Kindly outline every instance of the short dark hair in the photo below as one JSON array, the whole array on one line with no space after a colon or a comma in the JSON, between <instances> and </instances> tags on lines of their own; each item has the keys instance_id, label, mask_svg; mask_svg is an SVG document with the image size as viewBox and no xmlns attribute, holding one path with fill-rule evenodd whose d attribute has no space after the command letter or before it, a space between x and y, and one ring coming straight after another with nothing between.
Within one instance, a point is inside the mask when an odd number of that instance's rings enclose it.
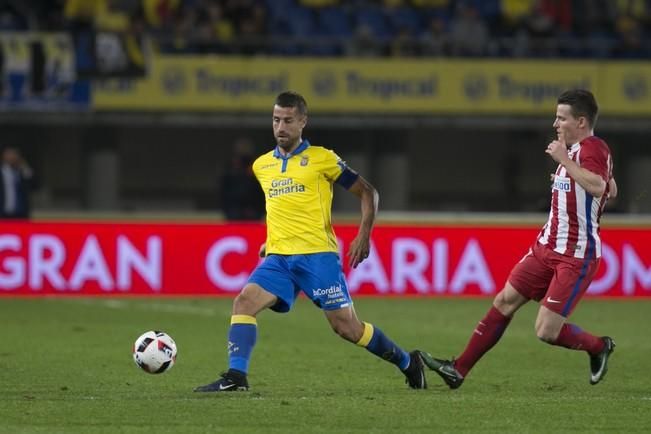
<instances>
[{"instance_id":1,"label":"short dark hair","mask_svg":"<svg viewBox=\"0 0 651 434\"><path fill-rule=\"evenodd\" d=\"M572 116L575 118L584 117L587 119L590 126L594 127L596 123L598 115L598 106L595 97L590 91L583 89L573 89L563 92L558 98L557 104L565 104L570 106Z\"/></svg>"},{"instance_id":2,"label":"short dark hair","mask_svg":"<svg viewBox=\"0 0 651 434\"><path fill-rule=\"evenodd\" d=\"M293 91L286 91L281 93L276 97L275 104L281 107L295 107L298 113L302 115L307 115L307 103L304 97L298 93Z\"/></svg>"}]
</instances>

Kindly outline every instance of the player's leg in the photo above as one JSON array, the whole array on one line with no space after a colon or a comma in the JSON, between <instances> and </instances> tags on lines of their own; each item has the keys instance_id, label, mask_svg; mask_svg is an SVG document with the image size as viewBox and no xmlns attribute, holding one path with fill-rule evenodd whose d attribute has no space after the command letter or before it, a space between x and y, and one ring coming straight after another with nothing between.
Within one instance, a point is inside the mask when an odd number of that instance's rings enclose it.
<instances>
[{"instance_id":1,"label":"player's leg","mask_svg":"<svg viewBox=\"0 0 651 434\"><path fill-rule=\"evenodd\" d=\"M486 315L479 321L461 355L455 360L436 359L425 353L423 360L428 367L438 373L449 387L453 389L460 387L465 378L476 363L499 341L510 322L514 313L529 300L517 291L508 281L504 288L498 293Z\"/></svg>"},{"instance_id":2,"label":"player's leg","mask_svg":"<svg viewBox=\"0 0 651 434\"><path fill-rule=\"evenodd\" d=\"M409 363L410 355L394 343L377 327L369 323L366 323L359 320L352 305L343 308L332 310L325 310L324 312L327 319L334 332L344 339L365 348L370 352L383 359L395 365L402 370L406 369Z\"/></svg>"},{"instance_id":3,"label":"player's leg","mask_svg":"<svg viewBox=\"0 0 651 434\"><path fill-rule=\"evenodd\" d=\"M465 378L476 363L499 341L516 311L531 299L538 299L543 295L553 271L545 265L536 249L533 249L513 268L505 286L496 296L491 307L486 314L478 323L461 355L455 360L436 359L425 353L422 360L443 379L450 388L455 389L461 386Z\"/></svg>"},{"instance_id":4,"label":"player's leg","mask_svg":"<svg viewBox=\"0 0 651 434\"><path fill-rule=\"evenodd\" d=\"M614 351L615 343L611 338L606 336L602 337L596 336L566 321L586 291L598 267L598 260L587 260L583 261L572 259L560 258L556 273L547 293L541 304L536 322L536 334L543 341L550 344L574 350L586 351L590 358L591 384L596 384L605 376L608 367L607 363L610 355Z\"/></svg>"},{"instance_id":5,"label":"player's leg","mask_svg":"<svg viewBox=\"0 0 651 434\"><path fill-rule=\"evenodd\" d=\"M426 388L426 382L421 359L418 351L408 353L386 336L377 326L359 320L352 305L343 308L332 310L324 310L325 315L333 330L344 339L366 349L373 354L395 365L406 375L409 386L416 389Z\"/></svg>"},{"instance_id":6,"label":"player's leg","mask_svg":"<svg viewBox=\"0 0 651 434\"><path fill-rule=\"evenodd\" d=\"M229 371L235 371L240 372L247 376L251 354L257 340L257 316L259 312L274 305L277 301L277 297L273 294L267 291L259 285L254 283L249 283L243 289L238 296L234 299L230 326L228 336Z\"/></svg>"},{"instance_id":7,"label":"player's leg","mask_svg":"<svg viewBox=\"0 0 651 434\"><path fill-rule=\"evenodd\" d=\"M238 296L234 299L231 320L228 335L228 346L229 366L228 371L221 374L219 379L212 383L195 388L195 392L214 392L244 390L248 390L248 383L247 376L251 354L257 339L257 321L256 317L259 312L274 305L277 301L277 297L255 283L249 283L243 289Z\"/></svg>"},{"instance_id":8,"label":"player's leg","mask_svg":"<svg viewBox=\"0 0 651 434\"><path fill-rule=\"evenodd\" d=\"M215 392L235 390L248 390L248 385L247 377L251 355L257 340L257 314L268 307L281 313L289 310L296 296L285 259L277 255L270 255L257 267L240 293L233 301L232 313L228 335L229 370L221 374L221 378L210 384L196 388L197 392Z\"/></svg>"},{"instance_id":9,"label":"player's leg","mask_svg":"<svg viewBox=\"0 0 651 434\"><path fill-rule=\"evenodd\" d=\"M456 359L455 366L461 375L465 377L472 368L486 352L487 352L500 340L504 332L508 326L515 312L529 300L514 288L510 282L507 282L504 288L496 296L491 307L486 314L478 323L472 334L466 347L462 354Z\"/></svg>"},{"instance_id":10,"label":"player's leg","mask_svg":"<svg viewBox=\"0 0 651 434\"><path fill-rule=\"evenodd\" d=\"M333 330L344 339L362 346L375 355L396 365L409 378L416 376L413 372L419 370L421 375L418 380L409 381L410 387L417 388L425 388L425 384L421 360L416 351L413 357L393 342L378 328L368 323L361 322L356 315L347 286L339 257L334 253L319 253L308 255L302 255L292 259L291 268L298 281L299 286L312 302L323 310Z\"/></svg>"}]
</instances>

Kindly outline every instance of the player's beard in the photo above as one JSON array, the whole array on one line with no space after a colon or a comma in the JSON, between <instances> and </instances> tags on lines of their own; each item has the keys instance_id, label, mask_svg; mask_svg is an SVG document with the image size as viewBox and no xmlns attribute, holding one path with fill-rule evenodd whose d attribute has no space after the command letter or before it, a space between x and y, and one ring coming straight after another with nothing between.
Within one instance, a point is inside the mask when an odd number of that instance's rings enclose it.
<instances>
[{"instance_id":1,"label":"player's beard","mask_svg":"<svg viewBox=\"0 0 651 434\"><path fill-rule=\"evenodd\" d=\"M300 137L294 137L286 136L284 137L278 137L276 138L277 144L280 148L287 152L290 152L298 146L300 139Z\"/></svg>"}]
</instances>

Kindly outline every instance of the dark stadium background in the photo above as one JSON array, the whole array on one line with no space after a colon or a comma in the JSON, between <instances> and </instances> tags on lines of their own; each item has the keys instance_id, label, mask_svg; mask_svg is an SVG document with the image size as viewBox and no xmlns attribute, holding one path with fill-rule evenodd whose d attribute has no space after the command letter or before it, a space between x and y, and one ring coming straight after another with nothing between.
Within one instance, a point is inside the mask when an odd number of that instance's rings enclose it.
<instances>
[{"instance_id":1,"label":"dark stadium background","mask_svg":"<svg viewBox=\"0 0 651 434\"><path fill-rule=\"evenodd\" d=\"M399 62L405 59L437 63L468 61L482 74L482 62L498 61L507 75L512 61L535 62L550 71L549 83L532 80L546 99L533 113L494 104L477 113L470 109L447 111L442 106L429 113L394 109L389 99L385 109L323 109L313 106L306 136L314 143L331 147L376 185L382 194L382 211L471 212L546 212L549 191L544 179L553 166L542 152L553 135L556 83L580 78L555 73L555 67L574 61L589 68L612 64L628 65L631 72L623 82L599 83L598 88L617 94L621 104L634 106L629 112L609 110L607 97L597 94L603 112L596 131L611 145L621 196L609 206L609 213L629 214L650 213L651 153L648 143L651 89L648 1L461 1L213 0L17 1L0 1L0 30L3 36L3 97L0 106L1 146L18 146L39 175L39 185L33 192L34 217L46 218L63 214L163 212L186 214L207 213L210 218L221 218L224 205L219 185L239 139L249 140L255 155L273 147L270 118L273 91L261 94L268 104L252 108L235 100L232 109L161 109L152 103L150 110L128 106L103 108L94 103L99 88L124 86L147 78L155 58L230 58L260 61L266 59L337 59L354 67L363 60ZM57 31L72 36L75 76L89 87L71 98L69 79L48 75L48 53L37 36L27 46L24 93L12 96L9 78L13 57L8 36ZM340 193L335 201L335 212L356 211L356 203Z\"/></svg>"}]
</instances>

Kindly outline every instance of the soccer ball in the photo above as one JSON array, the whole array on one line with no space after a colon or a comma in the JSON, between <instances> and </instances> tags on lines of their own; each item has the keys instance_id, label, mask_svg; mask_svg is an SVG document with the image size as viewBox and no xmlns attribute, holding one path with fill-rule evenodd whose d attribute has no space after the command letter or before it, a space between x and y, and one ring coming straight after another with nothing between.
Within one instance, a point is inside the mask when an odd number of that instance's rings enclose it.
<instances>
[{"instance_id":1,"label":"soccer ball","mask_svg":"<svg viewBox=\"0 0 651 434\"><path fill-rule=\"evenodd\" d=\"M173 339L165 333L160 331L148 331L140 336L135 342L133 348L133 358L135 363L146 372L152 374L159 374L168 371L175 364L177 353L177 347Z\"/></svg>"}]
</instances>

